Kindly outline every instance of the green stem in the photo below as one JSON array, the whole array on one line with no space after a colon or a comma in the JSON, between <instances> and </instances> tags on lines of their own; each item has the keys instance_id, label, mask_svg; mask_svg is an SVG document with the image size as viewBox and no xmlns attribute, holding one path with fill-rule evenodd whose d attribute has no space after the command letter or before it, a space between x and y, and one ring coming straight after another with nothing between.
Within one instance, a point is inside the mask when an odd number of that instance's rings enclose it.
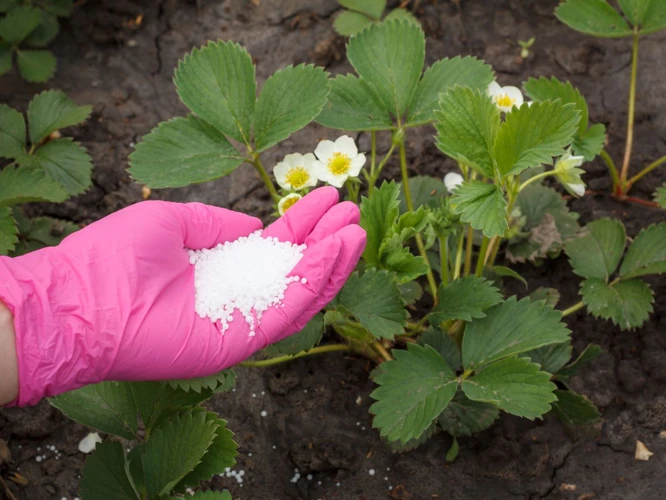
<instances>
[{"instance_id":1,"label":"green stem","mask_svg":"<svg viewBox=\"0 0 666 500\"><path fill-rule=\"evenodd\" d=\"M619 181L619 176L617 168L613 160L605 149L602 149L599 154L606 164L609 170L612 179L613 185L612 189L614 193L617 192L620 180Z\"/></svg>"},{"instance_id":2,"label":"green stem","mask_svg":"<svg viewBox=\"0 0 666 500\"><path fill-rule=\"evenodd\" d=\"M372 130L374 131L371 131L371 172L374 172L376 163L376 131Z\"/></svg>"},{"instance_id":3,"label":"green stem","mask_svg":"<svg viewBox=\"0 0 666 500\"><path fill-rule=\"evenodd\" d=\"M474 231L471 225L468 226L467 235L465 255L464 274L466 276L470 275L473 249L473 241Z\"/></svg>"},{"instance_id":4,"label":"green stem","mask_svg":"<svg viewBox=\"0 0 666 500\"><path fill-rule=\"evenodd\" d=\"M543 172L532 177L527 180L523 183L522 183L518 189L518 192L522 191L523 189L532 183L549 176L555 175L557 173L553 170Z\"/></svg>"},{"instance_id":5,"label":"green stem","mask_svg":"<svg viewBox=\"0 0 666 500\"><path fill-rule=\"evenodd\" d=\"M373 169L371 165L371 168L368 192L368 196L371 196L381 172L393 153L396 145L392 143L388 151L377 167Z\"/></svg>"},{"instance_id":6,"label":"green stem","mask_svg":"<svg viewBox=\"0 0 666 500\"><path fill-rule=\"evenodd\" d=\"M262 180L266 186L272 197L276 202L280 200L280 197L274 185L267 172L263 166L260 159L258 155L254 155L252 159L252 164L255 168L259 174Z\"/></svg>"},{"instance_id":7,"label":"green stem","mask_svg":"<svg viewBox=\"0 0 666 500\"><path fill-rule=\"evenodd\" d=\"M346 187L349 195L349 201L352 201L353 203L357 203L358 199L359 186L355 183L348 179L345 184Z\"/></svg>"},{"instance_id":8,"label":"green stem","mask_svg":"<svg viewBox=\"0 0 666 500\"><path fill-rule=\"evenodd\" d=\"M246 361L239 363L239 366L257 368L267 367L293 360L303 357L318 354L329 352L346 351L351 350L350 346L343 344L332 344L328 345L315 347L306 352L307 351L302 351L294 355L285 355L265 360L255 361Z\"/></svg>"},{"instance_id":9,"label":"green stem","mask_svg":"<svg viewBox=\"0 0 666 500\"><path fill-rule=\"evenodd\" d=\"M463 251L464 235L464 231L461 229L457 244L455 266L453 280L455 280L459 278L461 271L462 259Z\"/></svg>"},{"instance_id":10,"label":"green stem","mask_svg":"<svg viewBox=\"0 0 666 500\"><path fill-rule=\"evenodd\" d=\"M444 285L448 284L450 280L449 269L448 242L448 238L443 237L439 237L440 259L441 275L440 273L441 280Z\"/></svg>"},{"instance_id":11,"label":"green stem","mask_svg":"<svg viewBox=\"0 0 666 500\"><path fill-rule=\"evenodd\" d=\"M407 208L410 212L414 210L413 202L411 197L411 193L409 185L409 177L407 168L406 155L404 140L399 142L399 152L402 181L402 188ZM421 256L428 266L427 278L432 295L435 302L437 301L437 286L421 234L417 232L415 239Z\"/></svg>"},{"instance_id":12,"label":"green stem","mask_svg":"<svg viewBox=\"0 0 666 500\"><path fill-rule=\"evenodd\" d=\"M626 185L626 189L629 190L632 185L641 178L653 170L666 162L666 155L665 155L652 163L646 167L637 174L627 181Z\"/></svg>"},{"instance_id":13,"label":"green stem","mask_svg":"<svg viewBox=\"0 0 666 500\"><path fill-rule=\"evenodd\" d=\"M372 344L372 346L377 352L385 361L389 361L393 360L392 356L391 355L381 343L381 342L377 341Z\"/></svg>"},{"instance_id":14,"label":"green stem","mask_svg":"<svg viewBox=\"0 0 666 500\"><path fill-rule=\"evenodd\" d=\"M562 311L562 316L564 317L569 315L579 310L584 307L584 303L582 301Z\"/></svg>"},{"instance_id":15,"label":"green stem","mask_svg":"<svg viewBox=\"0 0 666 500\"><path fill-rule=\"evenodd\" d=\"M620 187L623 195L626 191L626 183L633 144L633 135L637 76L639 36L636 27L633 34L632 55L632 61L630 87L628 111L627 136L624 158L620 175Z\"/></svg>"},{"instance_id":16,"label":"green stem","mask_svg":"<svg viewBox=\"0 0 666 500\"><path fill-rule=\"evenodd\" d=\"M487 252L489 247L490 239L484 235L477 260L477 263L475 272L476 276L481 277L483 272L484 267L486 262L486 258Z\"/></svg>"}]
</instances>

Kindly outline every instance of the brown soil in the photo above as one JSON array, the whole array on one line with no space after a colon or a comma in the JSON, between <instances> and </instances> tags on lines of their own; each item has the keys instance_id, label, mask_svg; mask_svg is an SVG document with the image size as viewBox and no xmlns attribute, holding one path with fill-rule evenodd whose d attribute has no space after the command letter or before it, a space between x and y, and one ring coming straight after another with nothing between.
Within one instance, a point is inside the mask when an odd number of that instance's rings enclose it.
<instances>
[{"instance_id":1,"label":"brown soil","mask_svg":"<svg viewBox=\"0 0 666 500\"><path fill-rule=\"evenodd\" d=\"M553 416L533 423L504 415L492 428L475 437L461 440L460 458L452 465L444 461L451 439L440 433L417 451L391 455L371 426L369 363L337 354L300 360L265 371L241 370L236 391L213 399L209 404L229 421L240 445L239 467L247 471L242 487L233 479L217 477L210 486L230 488L235 498L266 499L431 499L662 499L666 490L666 441L657 435L666 428L666 279L651 279L657 300L651 321L637 332L625 332L580 312L568 318L577 352L590 342L599 343L606 352L572 384L601 407L604 421L596 433L568 434ZM308 61L324 65L333 73L349 71L342 40L334 34L331 24L337 8L335 0L230 0L218 2L100 0L86 3L71 17L54 46L59 68L49 87L64 89L76 102L94 105L93 119L71 133L90 150L95 163L94 184L89 192L65 204L34 206L30 210L86 224L141 199L141 189L126 175L127 157L136 142L160 121L186 112L170 82L177 59L210 39L234 39L244 44L255 58L260 82L283 65ZM453 1L423 0L418 14L428 35L428 63L445 56L472 54L486 59L496 69L500 83L517 84L529 76L552 75L571 80L587 96L593 121L608 125L611 154L620 159L625 128L630 45L624 40L602 40L580 35L561 25L552 15L556 1L472 0L463 2L461 14ZM0 410L0 437L8 442L14 460L12 466L30 480L26 487L9 486L19 500L75 498L84 457L76 447L87 431L44 403L35 408ZM634 170L666 153L666 33L646 37L641 43ZM153 197L178 201L202 201L268 217L267 193L251 169L242 167L227 178L206 184L153 193ZM598 193L572 203L584 223L604 215L622 219L633 237L646 224L664 219L664 212L618 202L606 195L611 184L602 162L596 161L588 167L587 182ZM530 289L547 285L561 290L563 306L576 303L579 278L573 276L564 257L538 268L526 265L517 269L530 280ZM453 166L435 149L430 128L410 134L411 168L417 173L442 175ZM23 109L41 86L25 84L14 74L0 78L0 101ZM288 151L310 151L319 138L333 134L312 125L266 156L267 165ZM636 186L633 195L648 199L656 186L666 181L666 171L652 173ZM538 37L529 60L520 62L516 40ZM633 451L638 438L655 454L649 462L635 461ZM295 484L289 481L298 467L303 478ZM139 15L145 16L137 28L127 23ZM525 294L525 290L514 284L511 292ZM61 457L45 448L55 444ZM36 462L35 456L47 454L46 461Z\"/></svg>"}]
</instances>

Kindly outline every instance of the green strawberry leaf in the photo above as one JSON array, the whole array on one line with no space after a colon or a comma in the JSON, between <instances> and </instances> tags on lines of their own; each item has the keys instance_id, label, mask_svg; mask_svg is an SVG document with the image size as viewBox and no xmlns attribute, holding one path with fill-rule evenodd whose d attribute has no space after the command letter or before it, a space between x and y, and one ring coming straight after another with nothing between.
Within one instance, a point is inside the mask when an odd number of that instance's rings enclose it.
<instances>
[{"instance_id":1,"label":"green strawberry leaf","mask_svg":"<svg viewBox=\"0 0 666 500\"><path fill-rule=\"evenodd\" d=\"M639 279L624 280L611 285L597 278L590 278L582 282L580 292L584 303L587 307L588 312L597 317L610 320L624 330L630 330L642 326L653 311L652 304L654 300L652 291L648 284Z\"/></svg>"},{"instance_id":2,"label":"green strawberry leaf","mask_svg":"<svg viewBox=\"0 0 666 500\"><path fill-rule=\"evenodd\" d=\"M588 224L577 238L570 241L566 244L565 249L574 272L581 277L607 281L617 268L624 251L626 236L624 226L620 221L608 219L599 219Z\"/></svg>"},{"instance_id":3,"label":"green strawberry leaf","mask_svg":"<svg viewBox=\"0 0 666 500\"><path fill-rule=\"evenodd\" d=\"M449 320L456 320L471 321L475 318L484 318L486 310L502 301L502 294L491 281L475 276L467 276L440 286L438 293L438 303L434 308L431 314L431 322L436 325Z\"/></svg>"}]
</instances>

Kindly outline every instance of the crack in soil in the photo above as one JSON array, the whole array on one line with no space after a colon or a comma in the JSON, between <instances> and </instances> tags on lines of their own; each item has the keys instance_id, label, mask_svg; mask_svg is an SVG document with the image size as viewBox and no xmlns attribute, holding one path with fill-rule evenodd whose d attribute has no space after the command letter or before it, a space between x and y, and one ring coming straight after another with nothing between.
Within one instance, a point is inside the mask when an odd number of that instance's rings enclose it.
<instances>
[{"instance_id":1,"label":"crack in soil","mask_svg":"<svg viewBox=\"0 0 666 500\"><path fill-rule=\"evenodd\" d=\"M157 35L154 40L154 43L156 51L157 68L152 74L153 76L158 75L161 73L163 67L163 63L161 41L162 36L172 29L169 19L165 14L165 2L168 0L161 0L158 6L158 21L160 24L164 23L164 28Z\"/></svg>"}]
</instances>

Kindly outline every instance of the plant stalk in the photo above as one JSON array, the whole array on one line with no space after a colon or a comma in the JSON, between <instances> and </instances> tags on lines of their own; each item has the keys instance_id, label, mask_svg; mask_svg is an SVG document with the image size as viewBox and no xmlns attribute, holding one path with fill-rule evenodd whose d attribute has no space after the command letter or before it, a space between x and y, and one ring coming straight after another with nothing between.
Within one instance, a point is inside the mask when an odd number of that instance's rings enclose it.
<instances>
[{"instance_id":1,"label":"plant stalk","mask_svg":"<svg viewBox=\"0 0 666 500\"><path fill-rule=\"evenodd\" d=\"M259 157L259 155L254 155L251 162L259 174L262 180L266 186L270 193L272 197L276 202L281 199L274 185L267 172L263 166Z\"/></svg>"},{"instance_id":2,"label":"plant stalk","mask_svg":"<svg viewBox=\"0 0 666 500\"><path fill-rule=\"evenodd\" d=\"M447 238L443 237L439 237L440 259L441 276L441 281L444 285L448 284L450 280L449 270L449 266L448 243Z\"/></svg>"},{"instance_id":3,"label":"plant stalk","mask_svg":"<svg viewBox=\"0 0 666 500\"><path fill-rule=\"evenodd\" d=\"M381 343L381 342L377 341L372 344L372 346L385 361L389 361L393 360L392 356L391 355Z\"/></svg>"},{"instance_id":4,"label":"plant stalk","mask_svg":"<svg viewBox=\"0 0 666 500\"><path fill-rule=\"evenodd\" d=\"M399 142L399 153L402 178L402 186L408 211L413 211L414 209L409 183L409 177L407 168L406 155L404 140ZM427 278L433 299L437 304L437 285L434 276L421 234L417 233L415 238L420 255L425 261L428 266Z\"/></svg>"},{"instance_id":5,"label":"plant stalk","mask_svg":"<svg viewBox=\"0 0 666 500\"><path fill-rule=\"evenodd\" d=\"M375 187L377 181L385 165L392 155L395 148L395 144L391 144L391 146L386 154L379 164L374 169L374 164L371 165L370 179L369 180L368 195L370 198Z\"/></svg>"},{"instance_id":6,"label":"plant stalk","mask_svg":"<svg viewBox=\"0 0 666 500\"><path fill-rule=\"evenodd\" d=\"M574 313L584 307L584 303L581 301L576 304L562 311L562 316L564 317Z\"/></svg>"},{"instance_id":7,"label":"plant stalk","mask_svg":"<svg viewBox=\"0 0 666 500\"><path fill-rule=\"evenodd\" d=\"M665 155L652 163L646 167L637 174L627 181L626 186L626 190L628 191L634 183L647 174L658 167L665 163L666 163L666 155Z\"/></svg>"},{"instance_id":8,"label":"plant stalk","mask_svg":"<svg viewBox=\"0 0 666 500\"><path fill-rule=\"evenodd\" d=\"M633 144L633 137L636 91L638 57L639 35L635 27L633 36L632 53L632 61L630 87L628 110L627 134L624 158L620 175L619 195L624 195L628 189L626 184Z\"/></svg>"},{"instance_id":9,"label":"plant stalk","mask_svg":"<svg viewBox=\"0 0 666 500\"><path fill-rule=\"evenodd\" d=\"M464 231L461 229L457 244L455 266L453 280L457 280L460 276L462 264L462 260L464 237Z\"/></svg>"},{"instance_id":10,"label":"plant stalk","mask_svg":"<svg viewBox=\"0 0 666 500\"><path fill-rule=\"evenodd\" d=\"M532 177L527 180L518 188L518 192L522 191L523 189L532 183L543 178L554 175L557 173L553 170L549 171L543 172Z\"/></svg>"},{"instance_id":11,"label":"plant stalk","mask_svg":"<svg viewBox=\"0 0 666 500\"><path fill-rule=\"evenodd\" d=\"M476 264L475 274L477 277L481 277L486 263L487 257L487 253L490 243L490 239L484 235L477 260L477 266Z\"/></svg>"},{"instance_id":12,"label":"plant stalk","mask_svg":"<svg viewBox=\"0 0 666 500\"><path fill-rule=\"evenodd\" d=\"M255 361L246 361L239 363L239 366L245 367L258 368L267 367L293 360L303 357L318 354L329 352L347 351L351 350L350 346L346 344L332 344L328 345L315 347L307 351L302 351L294 355L285 355L265 360Z\"/></svg>"},{"instance_id":13,"label":"plant stalk","mask_svg":"<svg viewBox=\"0 0 666 500\"><path fill-rule=\"evenodd\" d=\"M473 249L473 239L474 231L471 225L468 226L466 241L465 259L464 270L464 275L467 276L470 274Z\"/></svg>"},{"instance_id":14,"label":"plant stalk","mask_svg":"<svg viewBox=\"0 0 666 500\"><path fill-rule=\"evenodd\" d=\"M612 179L613 185L612 187L613 193L616 193L620 182L617 168L613 160L606 150L603 148L599 154L606 164L609 170Z\"/></svg>"}]
</instances>

